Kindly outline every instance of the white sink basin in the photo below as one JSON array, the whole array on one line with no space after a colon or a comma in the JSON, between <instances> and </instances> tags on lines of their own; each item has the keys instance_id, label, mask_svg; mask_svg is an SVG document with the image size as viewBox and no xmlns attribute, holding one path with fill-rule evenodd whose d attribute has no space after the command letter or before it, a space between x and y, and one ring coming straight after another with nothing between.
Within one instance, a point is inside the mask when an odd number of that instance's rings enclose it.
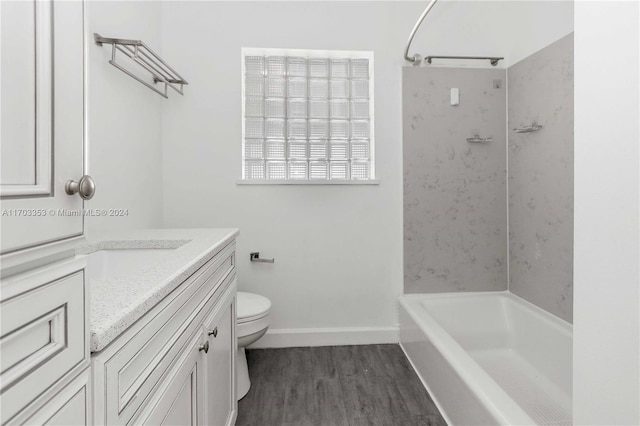
<instances>
[{"instance_id":1,"label":"white sink basin","mask_svg":"<svg viewBox=\"0 0 640 426\"><path fill-rule=\"evenodd\" d=\"M172 252L176 248L149 248L137 249L107 249L99 250L87 255L87 275L90 280L103 280L127 275L141 270L161 261Z\"/></svg>"}]
</instances>

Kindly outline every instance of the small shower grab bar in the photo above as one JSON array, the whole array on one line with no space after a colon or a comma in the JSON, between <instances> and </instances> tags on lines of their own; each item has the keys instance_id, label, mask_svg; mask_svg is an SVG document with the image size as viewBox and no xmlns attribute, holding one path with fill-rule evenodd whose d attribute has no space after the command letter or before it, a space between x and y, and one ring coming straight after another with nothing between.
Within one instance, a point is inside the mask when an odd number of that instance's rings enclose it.
<instances>
[{"instance_id":1,"label":"small shower grab bar","mask_svg":"<svg viewBox=\"0 0 640 426\"><path fill-rule=\"evenodd\" d=\"M484 143L490 142L494 141L492 137L482 138L477 134L474 134L474 136L470 138L466 138L466 141L470 143Z\"/></svg>"},{"instance_id":2,"label":"small shower grab bar","mask_svg":"<svg viewBox=\"0 0 640 426\"><path fill-rule=\"evenodd\" d=\"M436 4L437 0L431 0L423 12L414 26L411 32L405 49L404 56L405 60L411 62L415 65L419 65L422 61L422 57L418 54L413 55L412 57L409 56L409 52L410 46L417 31L420 26L427 15L433 7Z\"/></svg>"},{"instance_id":3,"label":"small shower grab bar","mask_svg":"<svg viewBox=\"0 0 640 426\"><path fill-rule=\"evenodd\" d=\"M541 129L542 129L543 126L538 124L534 122L530 125L512 129L517 133L528 133L535 132Z\"/></svg>"}]
</instances>

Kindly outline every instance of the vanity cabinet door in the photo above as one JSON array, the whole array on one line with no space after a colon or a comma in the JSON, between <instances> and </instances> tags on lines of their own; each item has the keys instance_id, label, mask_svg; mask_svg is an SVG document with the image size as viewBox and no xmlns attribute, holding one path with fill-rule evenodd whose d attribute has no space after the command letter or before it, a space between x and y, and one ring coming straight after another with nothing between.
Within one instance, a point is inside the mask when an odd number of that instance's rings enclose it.
<instances>
[{"instance_id":1,"label":"vanity cabinet door","mask_svg":"<svg viewBox=\"0 0 640 426\"><path fill-rule=\"evenodd\" d=\"M139 420L134 419L131 424L157 425L178 425L183 426L203 424L204 414L204 371L205 353L202 346L206 339L205 334L200 330L185 348L181 356L157 393Z\"/></svg>"},{"instance_id":2,"label":"vanity cabinet door","mask_svg":"<svg viewBox=\"0 0 640 426\"><path fill-rule=\"evenodd\" d=\"M235 309L235 293L233 293L231 301L227 300L220 310L210 317L205 325L209 339L210 345L209 351L206 355L206 424L210 426L222 426L234 424L237 412L236 383L236 369L235 360L237 348L237 343L235 329L236 314Z\"/></svg>"},{"instance_id":3,"label":"vanity cabinet door","mask_svg":"<svg viewBox=\"0 0 640 426\"><path fill-rule=\"evenodd\" d=\"M82 199L77 195L72 196L65 194L65 183L69 180L77 180L83 175L84 111L84 86L83 1L64 1L41 0L37 1L0 1L0 41L2 65L0 100L1 139L0 144L0 196L2 200L2 233L0 239L0 255L46 243L83 235Z\"/></svg>"}]
</instances>

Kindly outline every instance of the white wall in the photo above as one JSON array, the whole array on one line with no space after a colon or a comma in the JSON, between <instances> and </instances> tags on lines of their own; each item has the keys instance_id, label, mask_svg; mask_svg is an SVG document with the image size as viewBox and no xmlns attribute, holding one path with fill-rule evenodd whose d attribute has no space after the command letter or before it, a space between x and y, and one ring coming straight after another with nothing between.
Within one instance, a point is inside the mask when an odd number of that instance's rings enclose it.
<instances>
[{"instance_id":1,"label":"white wall","mask_svg":"<svg viewBox=\"0 0 640 426\"><path fill-rule=\"evenodd\" d=\"M96 181L96 196L84 206L93 209L128 209L129 215L125 217L85 217L85 230L89 235L92 230L160 227L162 214L161 109L164 99L109 64L111 45L97 46L93 41L93 33L98 33L105 37L141 39L156 50L160 50L161 35L160 4L155 2L143 2L85 1L85 28L88 39L88 54L89 172Z\"/></svg>"},{"instance_id":2,"label":"white wall","mask_svg":"<svg viewBox=\"0 0 640 426\"><path fill-rule=\"evenodd\" d=\"M370 327L378 330L372 334L352 333L368 342L395 339L388 331L397 325L396 299L402 292L402 169L401 80L402 54L408 34L423 8L424 2L163 2L162 7L162 47L165 54L190 83L183 98L175 98L163 104L163 225L167 227L199 227L238 226L242 232L238 244L239 289L264 294L274 302L271 332L295 329L337 329L347 327ZM237 186L235 181L241 176L241 60L240 47L272 47L319 49L372 50L375 54L376 169L380 186ZM566 2L558 3L551 11L559 19L547 22L543 37L532 36L526 32L513 34L503 32L518 26L512 22L530 18L510 2L443 2L434 9L435 16L416 37L416 51L424 52L427 46L441 54L498 54L507 56L514 49L523 57L573 30L571 19L565 20ZM264 257L276 257L275 265L249 264L248 253L258 249ZM275 335L261 340L264 345L308 342L301 335L277 341ZM341 342L328 337L323 343Z\"/></svg>"},{"instance_id":3,"label":"white wall","mask_svg":"<svg viewBox=\"0 0 640 426\"><path fill-rule=\"evenodd\" d=\"M162 158L161 141L162 137L161 108L174 101L163 99L108 64L110 46L100 48L92 42L93 32L108 36L143 39L157 51L162 51L162 33L168 41L174 38L166 36L182 29L179 22L166 14L161 24L161 2L141 1L86 1L88 46L88 86L90 137L89 172L97 180L98 195L86 204L87 208L128 208L128 217L87 218L85 223L88 234L93 229L157 227L162 224ZM417 35L412 51L469 54L481 52L506 56L509 65L572 31L567 25L571 2L529 2L451 1L445 0L438 3ZM356 23L365 17L375 17L371 23L361 22L359 35L349 27L349 15L344 15L342 26L331 23L336 41L328 44L350 48L353 44L377 46L387 51L386 58L380 55L378 62L391 61L388 66L400 67L405 63L399 59L408 33L424 6L423 2L392 2L370 8L378 2L332 3L324 6L326 21L350 9ZM297 13L312 2L294 6L290 3L263 3L266 16L281 13L283 20L294 20ZM322 33L315 31L292 45L283 33L281 45L326 48ZM231 12L227 3L218 2L206 8L216 14L218 6L230 13L229 17L246 12L258 19L250 4L236 5ZM165 9L182 13L188 2L165 3ZM270 46L257 31L246 38L248 45L256 45L254 40L263 39L263 46ZM299 26L306 33L309 22L318 22L307 12L308 24ZM545 22L544 31L535 31L540 25L531 26L541 20ZM217 31L225 38L234 31ZM502 37L508 25L511 37ZM368 34L377 34L376 40L368 40ZM400 140L399 126L393 135ZM182 23L189 27L188 20L182 19ZM394 77L398 85L399 70ZM529 16L536 19L517 19ZM264 31L270 30L265 22ZM205 51L211 52L211 45Z\"/></svg>"},{"instance_id":4,"label":"white wall","mask_svg":"<svg viewBox=\"0 0 640 426\"><path fill-rule=\"evenodd\" d=\"M388 328L397 326L396 299L402 292L402 217L401 48L410 18L396 29L394 17L399 10L411 12L416 6L381 2L332 3L328 2L165 2L163 12L163 50L190 83L183 99L165 104L163 120L164 156L164 225L170 227L203 227L234 226L242 230L238 242L239 290L258 292L270 298L273 304L271 330L354 327L378 327L378 335L366 339L395 340L396 336ZM241 177L241 47L266 47L357 50L373 50L375 55L376 169L381 185L301 186L237 186L235 180ZM259 250L264 257L276 257L275 265L249 264L248 257L251 250ZM279 344L267 338L262 344ZM302 336L293 339L300 344Z\"/></svg>"},{"instance_id":5,"label":"white wall","mask_svg":"<svg viewBox=\"0 0 640 426\"><path fill-rule=\"evenodd\" d=\"M576 2L575 17L575 212L574 271L574 424L605 425L640 424L640 350L639 199L640 182L639 175L639 71L639 7L637 2L581 2ZM595 52L606 52L607 58L615 59L615 64L596 56Z\"/></svg>"}]
</instances>

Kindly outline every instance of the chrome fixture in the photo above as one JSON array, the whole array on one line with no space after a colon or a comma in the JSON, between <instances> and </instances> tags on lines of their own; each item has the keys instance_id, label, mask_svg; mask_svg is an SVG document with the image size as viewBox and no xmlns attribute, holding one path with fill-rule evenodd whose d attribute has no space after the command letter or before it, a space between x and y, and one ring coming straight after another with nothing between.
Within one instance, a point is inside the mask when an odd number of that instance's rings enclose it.
<instances>
[{"instance_id":1,"label":"chrome fixture","mask_svg":"<svg viewBox=\"0 0 640 426\"><path fill-rule=\"evenodd\" d=\"M258 252L251 252L250 255L250 260L251 262L268 263L273 263L276 261L273 258L269 259L260 258L260 253Z\"/></svg>"},{"instance_id":2,"label":"chrome fixture","mask_svg":"<svg viewBox=\"0 0 640 426\"><path fill-rule=\"evenodd\" d=\"M91 176L87 175L83 175L77 182L73 180L68 180L65 184L65 191L68 195L72 195L78 193L81 198L85 200L89 200L94 196L96 189L95 182Z\"/></svg>"},{"instance_id":3,"label":"chrome fixture","mask_svg":"<svg viewBox=\"0 0 640 426\"><path fill-rule=\"evenodd\" d=\"M422 61L422 56L418 54L409 57L409 49L417 31L420 26L437 1L438 0L430 0L427 6L418 19L411 32L404 52L404 59L407 61L412 62L414 66L418 66ZM432 63L432 59L472 59L489 60L492 66L496 66L500 60L505 59L502 57L487 57L465 56L436 56L430 55L425 58L426 62L430 64Z\"/></svg>"},{"instance_id":4,"label":"chrome fixture","mask_svg":"<svg viewBox=\"0 0 640 426\"><path fill-rule=\"evenodd\" d=\"M466 56L438 56L433 55L425 57L425 61L431 65L433 59L456 59L479 60L489 60L492 66L496 66L500 60L504 60L504 57L488 57Z\"/></svg>"},{"instance_id":5,"label":"chrome fixture","mask_svg":"<svg viewBox=\"0 0 640 426\"><path fill-rule=\"evenodd\" d=\"M491 137L486 138L482 138L477 134L476 134L471 138L466 138L466 141L470 143L485 143L493 141L493 138Z\"/></svg>"},{"instance_id":6,"label":"chrome fixture","mask_svg":"<svg viewBox=\"0 0 640 426\"><path fill-rule=\"evenodd\" d=\"M411 62L416 66L420 65L422 58L418 53L411 57L407 55L409 55L409 49L415 35L418 29L427 15L433 7L436 4L437 0L431 0L423 12L414 26L411 32L405 49L404 56L405 60Z\"/></svg>"},{"instance_id":7,"label":"chrome fixture","mask_svg":"<svg viewBox=\"0 0 640 426\"><path fill-rule=\"evenodd\" d=\"M512 129L517 133L528 133L535 132L541 129L543 126L538 124L534 122L530 125Z\"/></svg>"},{"instance_id":8,"label":"chrome fixture","mask_svg":"<svg viewBox=\"0 0 640 426\"><path fill-rule=\"evenodd\" d=\"M218 331L217 327L216 326L213 330L209 330L207 334L209 335L207 336L209 336L213 335L215 339L217 337Z\"/></svg>"},{"instance_id":9,"label":"chrome fixture","mask_svg":"<svg viewBox=\"0 0 640 426\"><path fill-rule=\"evenodd\" d=\"M200 350L198 351L203 351L207 354L210 346L209 341L204 342L206 343L200 345L198 349Z\"/></svg>"},{"instance_id":10,"label":"chrome fixture","mask_svg":"<svg viewBox=\"0 0 640 426\"><path fill-rule=\"evenodd\" d=\"M112 54L109 63L162 96L168 98L167 92L169 87L183 96L183 86L189 83L185 80L141 40L132 40L103 37L94 32L94 39L97 45L101 46L106 43L112 45ZM116 61L117 56L116 51L119 51L150 73L153 79L153 84L160 83L164 84L164 90L160 90L124 67Z\"/></svg>"}]
</instances>

